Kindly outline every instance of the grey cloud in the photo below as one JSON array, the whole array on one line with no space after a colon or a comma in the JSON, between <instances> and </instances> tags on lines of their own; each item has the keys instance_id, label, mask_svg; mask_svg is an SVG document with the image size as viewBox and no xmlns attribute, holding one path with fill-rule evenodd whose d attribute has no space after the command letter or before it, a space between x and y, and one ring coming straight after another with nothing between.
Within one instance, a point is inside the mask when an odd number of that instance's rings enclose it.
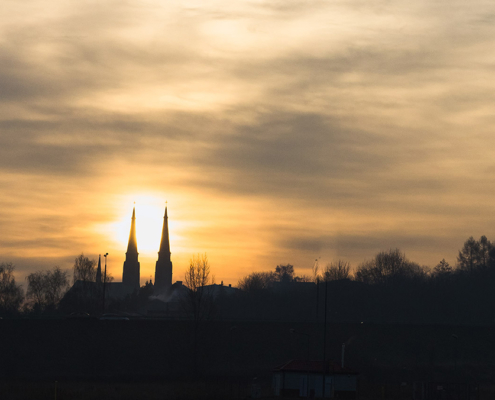
<instances>
[{"instance_id":1,"label":"grey cloud","mask_svg":"<svg viewBox=\"0 0 495 400\"><path fill-rule=\"evenodd\" d=\"M196 170L195 176L183 184L208 187L223 192L264 195L274 198L292 197L305 200L315 204L322 202L335 205L376 205L391 193L414 194L418 191L434 194L447 190L454 180L437 174L428 177L421 172L413 177L399 171L401 167L429 162L436 154L424 145L425 139L387 137L371 132L343 127L335 118L317 114L291 113L275 110L261 114L253 123L241 125L200 113L169 113L142 117L113 114L81 114L62 113L52 122L17 120L0 122L0 129L7 134L1 138L0 164L5 171L27 171L34 174L89 175L101 170L102 163L125 158L129 163L148 164L166 171L170 165ZM39 144L44 134L60 134L61 144Z\"/></svg>"},{"instance_id":2,"label":"grey cloud","mask_svg":"<svg viewBox=\"0 0 495 400\"><path fill-rule=\"evenodd\" d=\"M71 240L66 238L54 237L50 237L42 236L44 237L39 237L27 239L7 239L2 240L2 246L9 249L14 249L18 251L24 251L28 249L36 249L42 248L54 250L64 250L68 248L77 248L80 243L76 240ZM42 234L46 232L42 229L39 231Z\"/></svg>"},{"instance_id":3,"label":"grey cloud","mask_svg":"<svg viewBox=\"0 0 495 400\"><path fill-rule=\"evenodd\" d=\"M257 4L258 8L272 11L276 16L278 18L300 18L302 13L306 13L322 8L326 5L326 2L319 0L314 0L303 3L296 1L288 1L280 0L272 1L268 0Z\"/></svg>"},{"instance_id":4,"label":"grey cloud","mask_svg":"<svg viewBox=\"0 0 495 400\"><path fill-rule=\"evenodd\" d=\"M433 192L442 190L442 186L437 177L433 178L409 177L403 174L398 177L394 174L394 168L427 160L432 156L418 144L414 144L366 132L346 129L330 119L317 114L291 114L280 112L262 116L259 121L248 126L233 127L232 135L217 136L211 151L205 151L192 161L211 170L211 176L215 176L214 171L227 170L232 179L225 177L219 182L211 182L221 186L221 190L230 190L248 193L269 193L273 196L283 196L295 191L307 198L325 198L329 202L335 197L350 198L353 194L362 196L364 190L367 200L375 193L387 190L409 191L413 182L420 187Z\"/></svg>"},{"instance_id":5,"label":"grey cloud","mask_svg":"<svg viewBox=\"0 0 495 400\"><path fill-rule=\"evenodd\" d=\"M25 280L26 276L33 272L51 269L55 266L57 266L69 272L69 278L72 279L72 267L74 263L74 259L78 256L58 257L21 257L17 256L13 257L0 254L0 262L11 262L15 265L15 269L14 273L16 278L16 283L21 284L25 284Z\"/></svg>"},{"instance_id":6,"label":"grey cloud","mask_svg":"<svg viewBox=\"0 0 495 400\"><path fill-rule=\"evenodd\" d=\"M74 113L70 108L66 114L61 110L51 121L19 119L0 121L0 168L6 171L26 171L35 174L51 173L65 175L69 174L84 175L94 172L102 163L115 158L126 159L130 162L150 163L153 159L170 162L176 160L177 154L169 151L165 158L163 153L169 149L171 143L178 141L186 141L193 137L195 130L209 119L200 116L196 118L186 115L178 115L172 118L174 122L158 122L159 116L152 118L148 115L144 118L115 114ZM57 142L44 143L43 137L50 134Z\"/></svg>"},{"instance_id":7,"label":"grey cloud","mask_svg":"<svg viewBox=\"0 0 495 400\"><path fill-rule=\"evenodd\" d=\"M428 235L408 234L402 231L391 231L384 233L371 233L359 235L353 235L337 232L333 235L325 235L311 236L306 233L301 234L300 236L288 235L277 242L277 245L282 248L284 252L299 251L308 252L314 254L319 254L323 252L336 254L343 259L362 260L373 257L377 252L398 248L405 252L406 256L410 253L422 252L427 253L438 251L438 249L446 249L452 246L451 238L442 238L432 235ZM410 257L412 261L416 261Z\"/></svg>"},{"instance_id":8,"label":"grey cloud","mask_svg":"<svg viewBox=\"0 0 495 400\"><path fill-rule=\"evenodd\" d=\"M331 246L335 242L335 238L331 237L307 237L304 233L299 237L291 237L285 238L279 241L278 244L281 247L286 251L300 251L309 252L317 254L322 250Z\"/></svg>"},{"instance_id":9,"label":"grey cloud","mask_svg":"<svg viewBox=\"0 0 495 400\"><path fill-rule=\"evenodd\" d=\"M354 249L359 248L365 251L376 251L387 250L390 248L399 248L406 252L407 249L412 250L423 249L426 251L430 251L434 249L446 244L447 240L434 235L408 234L403 231L391 231L384 234L379 234L375 233L370 235L339 235L336 241L337 248L342 252L349 254ZM383 247L385 243L386 248Z\"/></svg>"},{"instance_id":10,"label":"grey cloud","mask_svg":"<svg viewBox=\"0 0 495 400\"><path fill-rule=\"evenodd\" d=\"M32 143L26 146L3 146L0 152L0 169L7 172L29 172L33 174L49 174L66 175L83 174L94 169L95 165L92 161L94 158L98 149L91 145L67 147L43 145Z\"/></svg>"}]
</instances>

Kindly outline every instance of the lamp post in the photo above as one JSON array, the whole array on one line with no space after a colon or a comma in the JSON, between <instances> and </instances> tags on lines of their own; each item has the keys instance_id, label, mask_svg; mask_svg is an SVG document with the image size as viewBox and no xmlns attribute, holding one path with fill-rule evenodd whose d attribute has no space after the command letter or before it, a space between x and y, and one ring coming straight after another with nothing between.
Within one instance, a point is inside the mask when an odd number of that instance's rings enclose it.
<instances>
[{"instance_id":1,"label":"lamp post","mask_svg":"<svg viewBox=\"0 0 495 400\"><path fill-rule=\"evenodd\" d=\"M315 261L313 268L315 280L316 292L316 307L315 322L318 322L319 308L319 285L320 281L319 272L318 257Z\"/></svg>"},{"instance_id":2,"label":"lamp post","mask_svg":"<svg viewBox=\"0 0 495 400\"><path fill-rule=\"evenodd\" d=\"M310 397L309 394L310 394L309 383L309 366L310 346L310 335L306 333L304 333L297 331L293 328L290 328L290 332L293 334L296 334L307 337L307 347L306 368L307 372L306 391L306 397Z\"/></svg>"},{"instance_id":3,"label":"lamp post","mask_svg":"<svg viewBox=\"0 0 495 400\"><path fill-rule=\"evenodd\" d=\"M329 281L325 280L325 284L324 305L324 312L323 335L323 360L322 383L322 399L326 398L325 397L325 387L326 365L326 350L327 316L327 296L328 282Z\"/></svg>"},{"instance_id":4,"label":"lamp post","mask_svg":"<svg viewBox=\"0 0 495 400\"><path fill-rule=\"evenodd\" d=\"M107 259L108 253L106 253L104 254L105 262L104 276L103 285L103 310L102 314L106 313L105 312L105 299L106 281L107 261Z\"/></svg>"}]
</instances>

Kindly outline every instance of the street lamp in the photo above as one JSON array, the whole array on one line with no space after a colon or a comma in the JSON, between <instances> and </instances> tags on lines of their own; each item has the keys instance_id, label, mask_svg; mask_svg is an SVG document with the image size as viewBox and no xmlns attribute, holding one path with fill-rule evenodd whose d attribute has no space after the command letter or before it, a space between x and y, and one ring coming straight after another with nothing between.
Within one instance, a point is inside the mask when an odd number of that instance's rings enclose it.
<instances>
[{"instance_id":1,"label":"street lamp","mask_svg":"<svg viewBox=\"0 0 495 400\"><path fill-rule=\"evenodd\" d=\"M105 312L105 298L106 280L107 263L107 259L108 253L106 253L104 254L105 262L104 278L103 283L103 310L102 314L106 313Z\"/></svg>"},{"instance_id":2,"label":"street lamp","mask_svg":"<svg viewBox=\"0 0 495 400\"><path fill-rule=\"evenodd\" d=\"M323 360L322 383L322 399L326 398L325 397L325 391L326 363L326 349L327 327L327 302L328 284L328 280L325 279L325 284L324 288L325 292L324 297L324 311L323 334Z\"/></svg>"}]
</instances>

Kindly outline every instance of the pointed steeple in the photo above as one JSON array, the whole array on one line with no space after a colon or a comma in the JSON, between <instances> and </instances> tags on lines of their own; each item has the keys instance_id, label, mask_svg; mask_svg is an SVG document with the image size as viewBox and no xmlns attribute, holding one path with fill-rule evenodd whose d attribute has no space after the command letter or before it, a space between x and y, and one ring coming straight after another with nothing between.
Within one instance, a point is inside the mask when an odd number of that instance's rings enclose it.
<instances>
[{"instance_id":1,"label":"pointed steeple","mask_svg":"<svg viewBox=\"0 0 495 400\"><path fill-rule=\"evenodd\" d=\"M98 265L96 273L96 282L97 284L101 284L102 282L101 263L101 255L99 255Z\"/></svg>"},{"instance_id":2,"label":"pointed steeple","mask_svg":"<svg viewBox=\"0 0 495 400\"><path fill-rule=\"evenodd\" d=\"M140 264L138 260L137 242L136 235L136 225L135 208L134 206L131 222L131 228L130 230L128 246L126 254L126 259L124 263L123 270L123 275L122 282L126 285L130 286L134 289L139 289L140 285Z\"/></svg>"},{"instance_id":3,"label":"pointed steeple","mask_svg":"<svg viewBox=\"0 0 495 400\"><path fill-rule=\"evenodd\" d=\"M135 217L135 208L134 206L131 222L131 226L128 244L127 253L131 253L132 254L136 253L137 255L137 248L136 229L135 222L136 218Z\"/></svg>"},{"instance_id":4,"label":"pointed steeple","mask_svg":"<svg viewBox=\"0 0 495 400\"><path fill-rule=\"evenodd\" d=\"M160 247L158 254L158 259L156 263L155 276L155 282L154 286L156 294L168 288L172 285L172 267L169 236L167 207L166 205L165 210Z\"/></svg>"},{"instance_id":5,"label":"pointed steeple","mask_svg":"<svg viewBox=\"0 0 495 400\"><path fill-rule=\"evenodd\" d=\"M163 224L161 241L160 244L160 248L158 253L159 255L159 259L162 257L167 257L169 261L170 259L170 251L169 236L168 223L167 206L165 209L164 221Z\"/></svg>"}]
</instances>

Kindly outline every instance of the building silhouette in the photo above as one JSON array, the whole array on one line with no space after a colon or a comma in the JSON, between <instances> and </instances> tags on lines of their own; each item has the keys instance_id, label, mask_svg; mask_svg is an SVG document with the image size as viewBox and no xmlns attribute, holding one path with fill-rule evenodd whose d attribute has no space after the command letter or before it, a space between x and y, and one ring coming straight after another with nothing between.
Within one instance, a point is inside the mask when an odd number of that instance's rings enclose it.
<instances>
[{"instance_id":1,"label":"building silhouette","mask_svg":"<svg viewBox=\"0 0 495 400\"><path fill-rule=\"evenodd\" d=\"M131 221L131 225L125 261L123 267L122 283L116 282L110 283L110 295L112 294L112 289L118 289L113 291L120 297L125 294L128 294L140 288L140 263L138 259L138 255L136 231L136 215L134 206ZM163 225L160 246L158 253L158 258L155 268L155 278L154 291L156 294L163 293L170 289L172 285L172 276L173 272L172 267L169 235L168 222L168 213L166 206L163 221Z\"/></svg>"},{"instance_id":2,"label":"building silhouette","mask_svg":"<svg viewBox=\"0 0 495 400\"><path fill-rule=\"evenodd\" d=\"M139 255L137 247L136 226L136 212L134 206L132 214L128 245L125 259L123 266L122 282L103 282L105 279L102 273L101 262L101 255L99 258L96 273L95 281L76 281L66 295L74 301L84 304L90 300L100 304L102 297L99 293L103 290L105 299L111 299L120 300L131 294L136 292L141 287L140 282L140 268ZM155 268L155 285L153 285L153 291L155 295L164 295L169 297L182 282L172 285L172 267L168 223L168 216L167 207L165 207L161 241ZM101 306L95 305L96 309ZM151 279L148 284L152 284Z\"/></svg>"},{"instance_id":3,"label":"building silhouette","mask_svg":"<svg viewBox=\"0 0 495 400\"><path fill-rule=\"evenodd\" d=\"M133 289L132 291L139 289L140 285L140 264L138 260L138 255L136 234L135 213L135 208L134 206L131 222L131 226L128 244L125 261L123 265L123 274L122 283L126 286Z\"/></svg>"},{"instance_id":4,"label":"building silhouette","mask_svg":"<svg viewBox=\"0 0 495 400\"><path fill-rule=\"evenodd\" d=\"M168 290L172 285L172 267L169 236L168 223L167 206L165 210L160 247L158 254L158 258L155 269L155 280L154 289L155 293L162 293Z\"/></svg>"}]
</instances>

